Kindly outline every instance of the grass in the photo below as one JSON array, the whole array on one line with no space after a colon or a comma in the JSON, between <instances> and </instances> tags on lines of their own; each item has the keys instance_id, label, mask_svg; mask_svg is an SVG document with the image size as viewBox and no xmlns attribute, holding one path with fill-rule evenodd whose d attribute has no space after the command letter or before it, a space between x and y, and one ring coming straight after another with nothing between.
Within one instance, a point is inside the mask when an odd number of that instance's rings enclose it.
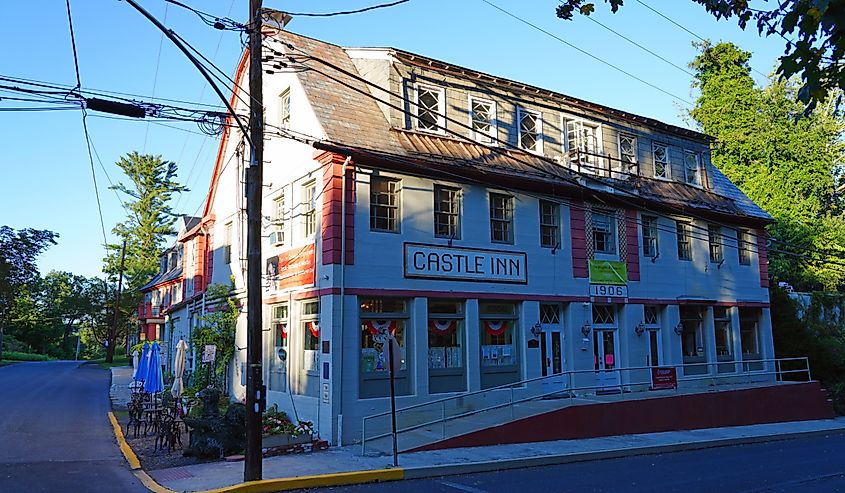
<instances>
[{"instance_id":1,"label":"grass","mask_svg":"<svg viewBox=\"0 0 845 493\"><path fill-rule=\"evenodd\" d=\"M115 354L113 358L113 363L107 363L104 358L93 360L91 362L99 364L101 368L105 369L109 369L113 367L126 366L130 366L130 359L124 355L119 355Z\"/></svg>"}]
</instances>

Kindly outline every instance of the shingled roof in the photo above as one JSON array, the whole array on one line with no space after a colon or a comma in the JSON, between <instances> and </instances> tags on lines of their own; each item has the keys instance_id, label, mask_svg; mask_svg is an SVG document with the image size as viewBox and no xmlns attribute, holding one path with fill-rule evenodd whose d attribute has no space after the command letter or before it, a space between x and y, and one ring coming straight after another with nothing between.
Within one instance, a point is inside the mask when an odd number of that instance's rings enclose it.
<instances>
[{"instance_id":1,"label":"shingled roof","mask_svg":"<svg viewBox=\"0 0 845 493\"><path fill-rule=\"evenodd\" d=\"M357 163L375 165L423 175L431 174L482 181L495 185L502 179L524 184L534 182L528 189L553 192L566 196L602 196L603 200L632 199L669 209L730 217L741 222L769 223L773 218L754 203L713 166L709 167L712 177L709 191L683 183L656 180L641 176L626 181L578 174L548 158L518 150L487 146L469 140L393 128L373 97L383 99L387 96L361 80L356 67L345 48L289 32L276 33L280 40L294 47L289 53L304 54L325 62L307 61L303 64L313 69L299 72L298 76L327 138L314 144L314 148L352 155ZM546 91L550 100L569 105L573 102L670 133L701 141L709 139L704 134L552 92ZM385 49L398 58L424 60L435 70L441 65L451 67L455 66L399 50ZM463 75L490 78L491 76L459 67ZM511 85L521 85L517 82L497 79Z\"/></svg>"}]
</instances>

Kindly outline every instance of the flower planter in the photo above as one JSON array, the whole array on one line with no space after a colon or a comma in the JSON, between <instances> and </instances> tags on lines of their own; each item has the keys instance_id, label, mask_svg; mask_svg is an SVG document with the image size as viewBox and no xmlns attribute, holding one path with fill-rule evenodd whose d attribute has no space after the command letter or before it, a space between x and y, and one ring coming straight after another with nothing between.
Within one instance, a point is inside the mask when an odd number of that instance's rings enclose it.
<instances>
[{"instance_id":1,"label":"flower planter","mask_svg":"<svg viewBox=\"0 0 845 493\"><path fill-rule=\"evenodd\" d=\"M300 435L294 436L287 434L267 435L262 437L262 448L268 448L283 447L301 444L312 443L312 433L306 433Z\"/></svg>"}]
</instances>

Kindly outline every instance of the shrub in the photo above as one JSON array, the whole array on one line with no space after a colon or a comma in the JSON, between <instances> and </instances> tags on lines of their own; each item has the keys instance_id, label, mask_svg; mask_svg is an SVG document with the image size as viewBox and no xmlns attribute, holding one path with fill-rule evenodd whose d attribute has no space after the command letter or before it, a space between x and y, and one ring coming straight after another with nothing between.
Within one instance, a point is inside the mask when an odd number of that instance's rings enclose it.
<instances>
[{"instance_id":1,"label":"shrub","mask_svg":"<svg viewBox=\"0 0 845 493\"><path fill-rule=\"evenodd\" d=\"M13 351L14 352L9 352L3 351L3 359L7 360L18 361L48 361L50 358L46 355Z\"/></svg>"}]
</instances>

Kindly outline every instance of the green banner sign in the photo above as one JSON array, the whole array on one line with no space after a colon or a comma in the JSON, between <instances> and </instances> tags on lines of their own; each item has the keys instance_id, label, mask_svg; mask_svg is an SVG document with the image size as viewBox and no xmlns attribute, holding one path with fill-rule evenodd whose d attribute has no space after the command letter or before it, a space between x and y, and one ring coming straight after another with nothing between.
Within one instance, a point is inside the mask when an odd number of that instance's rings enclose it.
<instances>
[{"instance_id":1,"label":"green banner sign","mask_svg":"<svg viewBox=\"0 0 845 493\"><path fill-rule=\"evenodd\" d=\"M626 263L621 261L595 260L589 260L589 267L590 283L594 284L627 285L628 280Z\"/></svg>"}]
</instances>

